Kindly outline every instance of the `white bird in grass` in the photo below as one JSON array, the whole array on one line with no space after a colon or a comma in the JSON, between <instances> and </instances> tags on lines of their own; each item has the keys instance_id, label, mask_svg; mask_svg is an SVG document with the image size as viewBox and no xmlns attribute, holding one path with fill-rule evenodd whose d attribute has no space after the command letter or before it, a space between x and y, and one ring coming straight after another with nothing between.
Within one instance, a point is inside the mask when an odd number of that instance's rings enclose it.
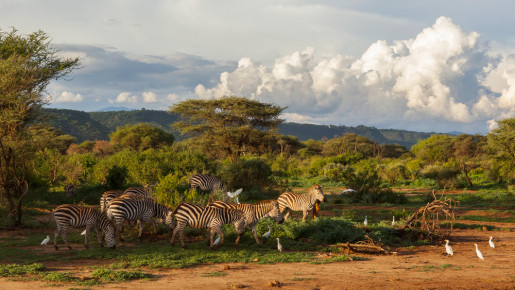
<instances>
[{"instance_id":1,"label":"white bird in grass","mask_svg":"<svg viewBox=\"0 0 515 290\"><path fill-rule=\"evenodd\" d=\"M447 254L452 256L453 254L453 250L451 246L449 246L449 240L445 240L446 242L445 247Z\"/></svg>"},{"instance_id":2,"label":"white bird in grass","mask_svg":"<svg viewBox=\"0 0 515 290\"><path fill-rule=\"evenodd\" d=\"M261 236L264 238L269 238L269 237L271 233L271 228L269 225L268 228L269 230Z\"/></svg>"},{"instance_id":3,"label":"white bird in grass","mask_svg":"<svg viewBox=\"0 0 515 290\"><path fill-rule=\"evenodd\" d=\"M479 245L475 244L476 249L476 253L479 259L484 260L484 258L482 254L478 248L478 246Z\"/></svg>"},{"instance_id":4,"label":"white bird in grass","mask_svg":"<svg viewBox=\"0 0 515 290\"><path fill-rule=\"evenodd\" d=\"M221 237L219 234L218 237L213 243L213 246L215 246L219 244L221 239Z\"/></svg>"},{"instance_id":5,"label":"white bird in grass","mask_svg":"<svg viewBox=\"0 0 515 290\"><path fill-rule=\"evenodd\" d=\"M393 226L394 226L396 222L395 221L395 216L393 216L392 225Z\"/></svg>"},{"instance_id":6,"label":"white bird in grass","mask_svg":"<svg viewBox=\"0 0 515 290\"><path fill-rule=\"evenodd\" d=\"M367 216L365 216L364 224L365 226L365 228L368 224Z\"/></svg>"},{"instance_id":7,"label":"white bird in grass","mask_svg":"<svg viewBox=\"0 0 515 290\"><path fill-rule=\"evenodd\" d=\"M235 200L236 204L240 204L238 197L235 197Z\"/></svg>"},{"instance_id":8,"label":"white bird in grass","mask_svg":"<svg viewBox=\"0 0 515 290\"><path fill-rule=\"evenodd\" d=\"M495 246L492 240L493 237L491 236L490 235L489 244L491 248L495 248Z\"/></svg>"},{"instance_id":9,"label":"white bird in grass","mask_svg":"<svg viewBox=\"0 0 515 290\"><path fill-rule=\"evenodd\" d=\"M345 189L347 190L343 190L343 191L339 193L342 194L350 192L354 192L357 190L351 189Z\"/></svg>"},{"instance_id":10,"label":"white bird in grass","mask_svg":"<svg viewBox=\"0 0 515 290\"><path fill-rule=\"evenodd\" d=\"M86 235L87 230L85 230L80 234L82 235Z\"/></svg>"},{"instance_id":11,"label":"white bird in grass","mask_svg":"<svg viewBox=\"0 0 515 290\"><path fill-rule=\"evenodd\" d=\"M41 245L46 245L50 240L50 238L48 234L47 236L41 243Z\"/></svg>"},{"instance_id":12,"label":"white bird in grass","mask_svg":"<svg viewBox=\"0 0 515 290\"><path fill-rule=\"evenodd\" d=\"M279 238L275 238L277 239L277 247L279 252L282 252L283 248L279 240Z\"/></svg>"},{"instance_id":13,"label":"white bird in grass","mask_svg":"<svg viewBox=\"0 0 515 290\"><path fill-rule=\"evenodd\" d=\"M227 192L227 194L230 198L234 198L238 196L242 191L242 188L239 189L234 192Z\"/></svg>"}]
</instances>

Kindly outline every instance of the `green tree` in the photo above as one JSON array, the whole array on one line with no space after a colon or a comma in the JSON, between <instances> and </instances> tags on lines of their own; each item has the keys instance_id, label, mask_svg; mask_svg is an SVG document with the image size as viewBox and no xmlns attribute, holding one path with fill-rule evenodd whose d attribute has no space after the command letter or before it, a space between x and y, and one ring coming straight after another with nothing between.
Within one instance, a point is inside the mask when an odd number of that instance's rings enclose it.
<instances>
[{"instance_id":1,"label":"green tree","mask_svg":"<svg viewBox=\"0 0 515 290\"><path fill-rule=\"evenodd\" d=\"M465 176L468 185L472 187L473 184L469 176L469 171L479 166L478 159L482 156L482 152L484 152L484 148L486 144L486 137L478 135L470 135L462 134L454 138L452 145L452 155L460 166L461 170Z\"/></svg>"},{"instance_id":2,"label":"green tree","mask_svg":"<svg viewBox=\"0 0 515 290\"><path fill-rule=\"evenodd\" d=\"M41 119L41 107L48 102L46 96L46 88L51 80L58 79L69 73L79 65L79 58L67 59L56 56L57 50L50 46L49 37L41 30L28 35L19 35L14 28L10 31L0 30L0 172L1 202L8 204L9 211L8 216L16 225L21 223L22 213L22 201L28 190L28 185L26 179L27 173L34 150L29 128Z\"/></svg>"},{"instance_id":3,"label":"green tree","mask_svg":"<svg viewBox=\"0 0 515 290\"><path fill-rule=\"evenodd\" d=\"M352 133L348 133L343 136L331 139L326 142L323 147L323 154L329 156L333 156L342 154L346 154L351 152L360 153L364 156L368 157L372 157L376 156L379 152L379 146L376 142L371 140L366 137L360 136L356 134Z\"/></svg>"},{"instance_id":4,"label":"green tree","mask_svg":"<svg viewBox=\"0 0 515 290\"><path fill-rule=\"evenodd\" d=\"M239 159L243 153L259 149L261 145L261 140L270 138L270 134L275 134L274 129L285 120L278 118L284 108L272 104L264 103L242 97L233 97L208 100L187 100L174 105L170 111L181 115L182 120L173 125L182 133L191 135L197 144L201 144L204 151L214 155L220 152L229 158L231 162Z\"/></svg>"},{"instance_id":5,"label":"green tree","mask_svg":"<svg viewBox=\"0 0 515 290\"><path fill-rule=\"evenodd\" d=\"M488 145L495 160L501 176L507 181L515 181L515 118L498 121L498 128L493 130L487 135Z\"/></svg>"},{"instance_id":6,"label":"green tree","mask_svg":"<svg viewBox=\"0 0 515 290\"><path fill-rule=\"evenodd\" d=\"M122 127L118 127L116 131L111 134L110 137L112 143L121 147L128 148L138 151L143 151L152 148L159 148L165 146L172 145L174 141L174 138L172 134L168 133L161 129L150 125L146 123L140 123L133 125L128 124Z\"/></svg>"},{"instance_id":7,"label":"green tree","mask_svg":"<svg viewBox=\"0 0 515 290\"><path fill-rule=\"evenodd\" d=\"M446 162L451 155L452 147L452 137L448 135L432 135L432 136L424 140L419 141L417 144L413 145L410 151L414 154L416 158L420 160L427 165L431 165L443 162Z\"/></svg>"}]
</instances>

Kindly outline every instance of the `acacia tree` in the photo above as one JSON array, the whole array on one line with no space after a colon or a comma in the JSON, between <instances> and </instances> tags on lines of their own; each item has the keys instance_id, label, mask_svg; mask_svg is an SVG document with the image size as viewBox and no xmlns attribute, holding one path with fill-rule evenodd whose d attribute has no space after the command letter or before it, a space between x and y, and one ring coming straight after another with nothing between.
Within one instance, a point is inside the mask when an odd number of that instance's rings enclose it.
<instances>
[{"instance_id":1,"label":"acacia tree","mask_svg":"<svg viewBox=\"0 0 515 290\"><path fill-rule=\"evenodd\" d=\"M28 190L26 175L34 150L29 128L41 119L41 107L48 102L46 88L51 80L58 79L69 73L78 66L79 62L78 58L61 58L57 56L57 50L50 46L49 37L41 30L28 35L19 35L14 28L10 31L0 30L0 186L1 190L0 202L8 204L9 211L8 216L16 225L21 223L22 211L22 200Z\"/></svg>"},{"instance_id":2,"label":"acacia tree","mask_svg":"<svg viewBox=\"0 0 515 290\"><path fill-rule=\"evenodd\" d=\"M491 131L487 136L489 146L496 162L496 165L501 176L508 182L515 180L515 118L511 118L498 121L498 128Z\"/></svg>"},{"instance_id":3,"label":"acacia tree","mask_svg":"<svg viewBox=\"0 0 515 290\"><path fill-rule=\"evenodd\" d=\"M140 123L132 125L128 124L122 127L118 127L116 131L110 134L110 139L112 143L121 147L128 147L136 151L143 151L147 149L161 147L167 145L172 145L174 141L173 135L159 128L151 126L150 124L144 123Z\"/></svg>"},{"instance_id":4,"label":"acacia tree","mask_svg":"<svg viewBox=\"0 0 515 290\"><path fill-rule=\"evenodd\" d=\"M276 134L274 130L283 120L279 116L286 108L241 97L232 96L210 100L202 100L194 99L181 102L170 108L170 112L181 114L182 119L173 126L182 133L192 136L195 142L201 145L203 149L211 154L221 152L232 161L238 160L243 153L259 149L262 140L267 139Z\"/></svg>"},{"instance_id":5,"label":"acacia tree","mask_svg":"<svg viewBox=\"0 0 515 290\"><path fill-rule=\"evenodd\" d=\"M452 155L456 160L465 176L467 183L471 188L473 184L469 176L470 170L478 167L478 160L484 150L486 143L486 137L478 135L472 135L462 134L454 138L452 145Z\"/></svg>"}]
</instances>

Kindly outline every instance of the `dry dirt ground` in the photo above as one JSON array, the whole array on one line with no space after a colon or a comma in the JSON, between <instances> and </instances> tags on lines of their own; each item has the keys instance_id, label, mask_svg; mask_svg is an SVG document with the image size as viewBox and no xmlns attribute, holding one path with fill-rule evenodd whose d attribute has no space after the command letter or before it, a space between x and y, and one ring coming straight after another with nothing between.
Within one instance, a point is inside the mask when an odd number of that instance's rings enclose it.
<instances>
[{"instance_id":1,"label":"dry dirt ground","mask_svg":"<svg viewBox=\"0 0 515 290\"><path fill-rule=\"evenodd\" d=\"M447 256L443 246L423 246L412 249L398 249L398 254L386 256L360 255L368 260L322 264L298 263L267 265L248 263L212 264L183 269L142 269L155 275L151 280L140 280L122 283L112 283L90 288L97 289L216 289L239 288L257 289L272 288L279 286L283 289L353 289L388 288L419 289L440 288L511 289L515 288L515 229L511 227L510 231L498 231L456 230L451 240L451 244L455 252L455 256ZM0 289L27 289L46 288L53 289L86 288L60 282L51 286L48 282L36 281L14 281L10 278L0 278ZM50 262L42 263L49 268L61 272L71 272L76 276L88 276L92 270L91 266L100 265L98 260L83 260L64 263ZM477 243L485 258L485 261L478 260L473 243ZM497 248L491 249L488 245L488 238L492 234ZM224 272L225 276L208 276L214 272ZM503 228L514 224L498 224ZM108 260L100 263L110 263Z\"/></svg>"}]
</instances>

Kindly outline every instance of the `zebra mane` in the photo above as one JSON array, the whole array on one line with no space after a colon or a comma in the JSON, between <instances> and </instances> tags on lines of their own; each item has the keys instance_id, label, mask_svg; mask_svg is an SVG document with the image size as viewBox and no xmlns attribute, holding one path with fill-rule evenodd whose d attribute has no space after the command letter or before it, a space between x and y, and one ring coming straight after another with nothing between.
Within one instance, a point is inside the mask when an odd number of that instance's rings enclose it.
<instances>
[{"instance_id":1,"label":"zebra mane","mask_svg":"<svg viewBox=\"0 0 515 290\"><path fill-rule=\"evenodd\" d=\"M317 184L315 184L309 188L308 193L312 193L314 191L315 187L320 187L321 189L321 186Z\"/></svg>"}]
</instances>

